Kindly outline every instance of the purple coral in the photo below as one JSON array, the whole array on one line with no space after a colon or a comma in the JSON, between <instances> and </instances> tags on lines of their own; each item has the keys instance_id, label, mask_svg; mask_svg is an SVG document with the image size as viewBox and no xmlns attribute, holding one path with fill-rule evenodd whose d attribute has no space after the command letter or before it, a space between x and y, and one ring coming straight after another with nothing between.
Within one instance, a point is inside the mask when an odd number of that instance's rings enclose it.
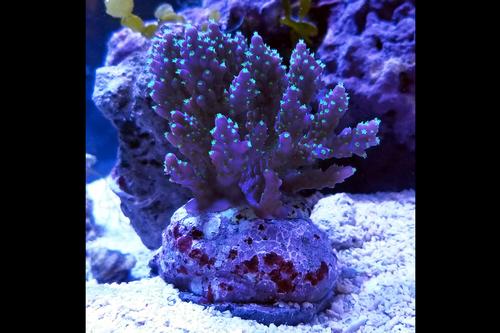
<instances>
[{"instance_id":1,"label":"purple coral","mask_svg":"<svg viewBox=\"0 0 500 333\"><path fill-rule=\"evenodd\" d=\"M282 203L282 194L288 195L304 189L330 188L350 177L355 171L353 167L334 165L323 171L317 165L317 159L343 158L355 155L366 157L365 150L380 143L377 134L380 121L377 119L335 132L340 119L347 111L349 98L342 84L329 91L324 91L320 77L324 65L311 54L302 41L297 44L292 54L288 71L278 53L268 47L256 32L249 45L240 33L231 36L220 31L217 24L211 23L206 31L200 31L191 26L177 34L165 25L155 38L148 63L153 79L149 85L156 112L169 121L170 131L164 136L187 159L183 161L170 152L165 158L165 171L173 182L183 185L192 191L198 208L208 208L223 199L233 205L245 202L251 206L259 217L284 217L287 213Z\"/></svg>"}]
</instances>

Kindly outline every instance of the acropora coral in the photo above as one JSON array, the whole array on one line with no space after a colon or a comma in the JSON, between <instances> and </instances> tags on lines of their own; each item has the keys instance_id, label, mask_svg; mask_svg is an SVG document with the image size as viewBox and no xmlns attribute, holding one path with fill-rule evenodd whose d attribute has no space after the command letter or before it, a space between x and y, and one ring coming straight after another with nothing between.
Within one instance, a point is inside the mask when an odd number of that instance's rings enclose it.
<instances>
[{"instance_id":1,"label":"acropora coral","mask_svg":"<svg viewBox=\"0 0 500 333\"><path fill-rule=\"evenodd\" d=\"M345 128L339 132L334 131L347 110L349 98L341 82L332 90L326 91L320 79L324 65L311 54L303 41L298 42L291 56L288 71L276 50L270 49L256 32L249 45L241 32L232 36L221 31L218 25L212 22L205 32L190 25L180 32L171 30L167 25L163 26L154 38L147 65L153 77L149 85L155 112L170 122L170 130L165 134L166 138L186 159L182 160L172 153L167 154L164 162L165 170L171 181L189 188L193 192L195 207L202 209L210 208L223 202L230 205L247 204L262 218L285 217L287 213L283 198L304 189L332 188L354 174L355 168L333 164L324 171L317 166L318 160L356 156L366 157L365 150L380 143L377 134L380 121L376 119L358 124L355 128Z\"/></svg>"}]
</instances>

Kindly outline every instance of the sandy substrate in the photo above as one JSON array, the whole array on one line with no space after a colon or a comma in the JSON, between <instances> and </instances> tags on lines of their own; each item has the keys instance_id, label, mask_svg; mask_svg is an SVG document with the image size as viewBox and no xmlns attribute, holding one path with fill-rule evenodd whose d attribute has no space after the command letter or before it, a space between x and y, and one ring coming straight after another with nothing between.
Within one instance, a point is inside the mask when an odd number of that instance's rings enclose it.
<instances>
[{"instance_id":1,"label":"sandy substrate","mask_svg":"<svg viewBox=\"0 0 500 333\"><path fill-rule=\"evenodd\" d=\"M321 199L315 207L311 216L312 220L329 235L342 265L358 272L358 277L352 281L360 281L360 287L348 280L342 281L338 287L341 292L327 310L314 318L313 322L296 326L266 326L250 320L246 320L194 304L184 302L179 299L177 289L157 277L149 279L147 263L152 253L142 244L119 209L119 199L109 190L105 178L87 185L88 195L93 199L96 222L106 229L103 236L87 244L88 248L102 246L134 254L139 262L132 272L138 281L120 284L99 284L89 275L86 289L87 307L86 317L87 332L245 332L333 332L337 333L370 332L415 332L415 191L405 191L398 193L379 193L368 195L337 194Z\"/></svg>"}]
</instances>

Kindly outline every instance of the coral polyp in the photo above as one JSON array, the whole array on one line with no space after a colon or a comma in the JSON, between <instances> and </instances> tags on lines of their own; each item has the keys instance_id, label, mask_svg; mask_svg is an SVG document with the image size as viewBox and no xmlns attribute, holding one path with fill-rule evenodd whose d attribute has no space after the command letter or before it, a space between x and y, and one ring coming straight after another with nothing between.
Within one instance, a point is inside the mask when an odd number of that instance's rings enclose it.
<instances>
[{"instance_id":1,"label":"coral polyp","mask_svg":"<svg viewBox=\"0 0 500 333\"><path fill-rule=\"evenodd\" d=\"M190 189L195 197L194 206L202 210L224 201L228 206L246 203L262 218L285 217L288 211L283 204L283 198L304 189L332 188L355 173L352 167L333 164L325 170L318 167L318 160L350 157L354 155L365 157L367 149L378 144L377 134L380 121L375 119L359 124L354 128L345 128L337 132L336 128L348 109L349 96L341 83L332 90L325 90L320 78L324 65L312 55L302 40L298 42L291 56L289 68L282 64L282 59L276 51L268 47L256 32L249 43L239 32L232 36L221 31L218 25L212 22L204 32L192 26L174 30L165 24L153 40L148 66L153 78L149 85L155 111L169 122L171 128L164 136L185 158L181 159L171 152L165 157L165 171L172 181Z\"/></svg>"}]
</instances>

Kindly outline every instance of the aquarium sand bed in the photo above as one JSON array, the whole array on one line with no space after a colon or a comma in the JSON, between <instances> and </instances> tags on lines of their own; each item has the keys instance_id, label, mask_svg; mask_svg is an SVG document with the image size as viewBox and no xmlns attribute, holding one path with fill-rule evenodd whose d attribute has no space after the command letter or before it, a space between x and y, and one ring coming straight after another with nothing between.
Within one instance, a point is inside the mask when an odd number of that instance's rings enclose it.
<instances>
[{"instance_id":1,"label":"aquarium sand bed","mask_svg":"<svg viewBox=\"0 0 500 333\"><path fill-rule=\"evenodd\" d=\"M314 318L312 322L295 326L265 326L254 321L233 317L228 311L220 312L211 308L181 301L178 290L157 277L149 277L147 263L153 252L146 248L132 229L127 219L120 211L119 200L109 188L109 179L104 178L87 185L88 194L94 201L94 213L97 224L105 228L103 236L87 243L87 249L95 247L105 247L133 254L137 260L137 264L132 271L135 281L119 284L98 284L86 269L89 279L86 284L86 332L258 332L415 332L415 194L413 189L397 193L349 194L340 193L323 197L315 206L311 218L329 237L346 272L352 272L352 279L341 279L337 288L338 294L331 306ZM293 306L307 306L307 304L289 304Z\"/></svg>"}]
</instances>

